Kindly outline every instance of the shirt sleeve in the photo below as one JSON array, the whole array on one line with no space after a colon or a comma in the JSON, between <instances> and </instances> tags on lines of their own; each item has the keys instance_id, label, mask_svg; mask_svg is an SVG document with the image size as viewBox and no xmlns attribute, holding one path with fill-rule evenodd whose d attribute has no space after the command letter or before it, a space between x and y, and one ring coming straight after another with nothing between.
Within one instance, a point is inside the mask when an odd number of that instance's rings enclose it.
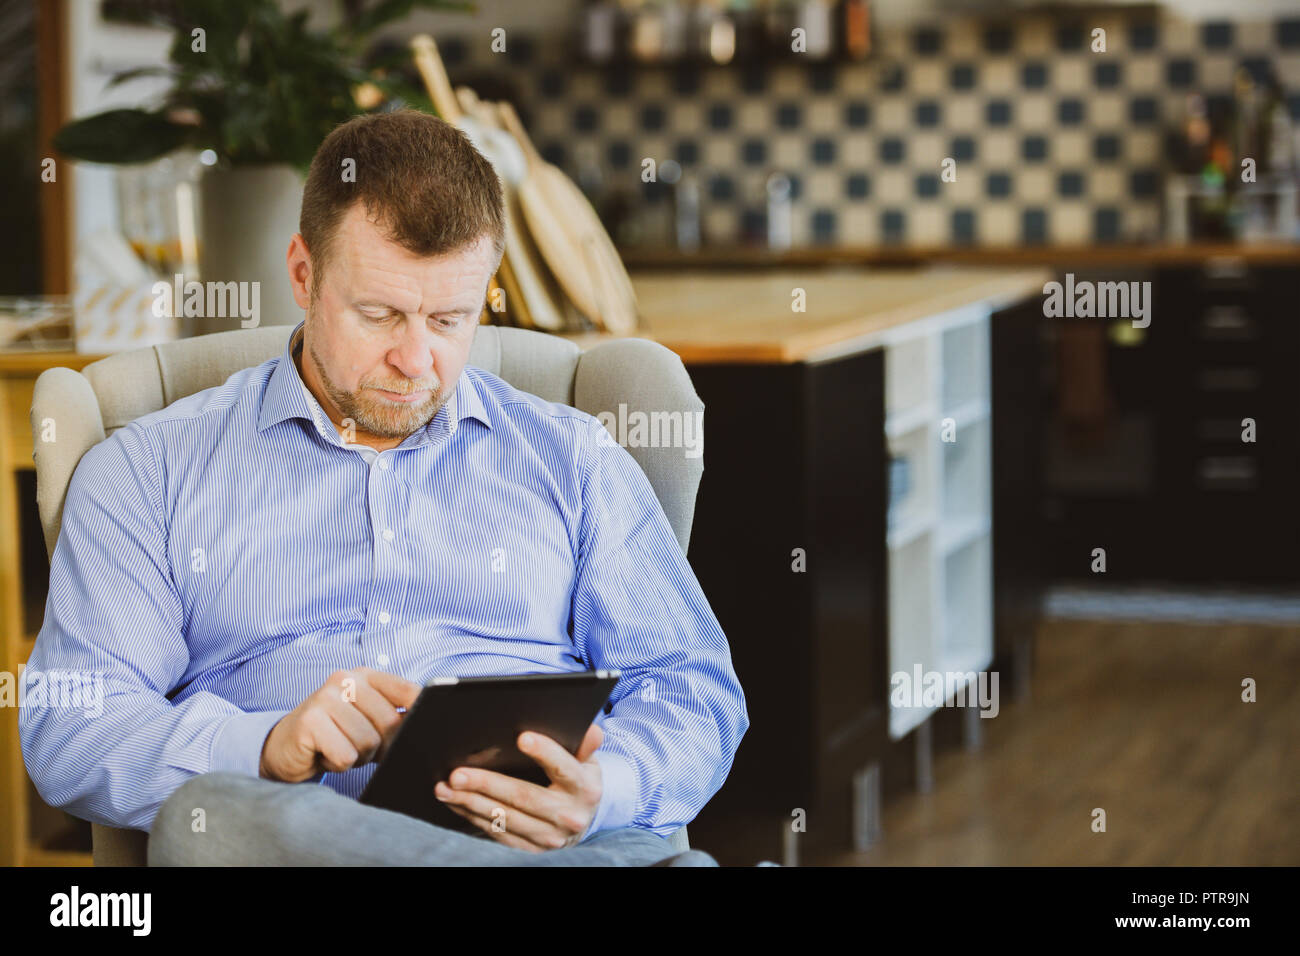
<instances>
[{"instance_id":1,"label":"shirt sleeve","mask_svg":"<svg viewBox=\"0 0 1300 956\"><path fill-rule=\"evenodd\" d=\"M51 568L44 622L22 679L26 695L19 712L20 742L28 773L44 801L92 822L148 830L162 802L185 781L200 773L222 770L257 775L263 743L271 728L287 711L246 713L217 695L202 690L176 705L169 699L186 672L190 659L183 631L184 614L169 563L160 474L145 432L130 424L85 453L70 482Z\"/></svg>"},{"instance_id":2,"label":"shirt sleeve","mask_svg":"<svg viewBox=\"0 0 1300 956\"><path fill-rule=\"evenodd\" d=\"M577 652L594 669L620 669L622 676L610 699L612 707L596 718L605 735L596 757L602 768L602 799L587 834L633 824L665 836L692 820L724 782L749 721L743 693L734 671L727 640L705 597L644 472L623 446L601 438L609 433L594 419L583 486L573 610L573 633Z\"/></svg>"}]
</instances>

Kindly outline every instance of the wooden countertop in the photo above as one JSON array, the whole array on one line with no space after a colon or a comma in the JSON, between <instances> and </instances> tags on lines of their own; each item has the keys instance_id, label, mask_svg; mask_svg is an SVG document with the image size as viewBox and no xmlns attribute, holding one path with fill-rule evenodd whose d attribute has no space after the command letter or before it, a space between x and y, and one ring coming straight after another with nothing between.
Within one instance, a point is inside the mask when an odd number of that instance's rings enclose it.
<instances>
[{"instance_id":1,"label":"wooden countertop","mask_svg":"<svg viewBox=\"0 0 1300 956\"><path fill-rule=\"evenodd\" d=\"M678 354L688 364L786 363L820 359L872 347L884 331L895 326L980 302L988 302L995 308L1041 292L1052 273L1044 269L935 268L917 269L773 270L758 274L743 270L670 273L634 273L632 278L641 313L641 326L634 335L658 341ZM567 337L586 347L613 336L587 333ZM806 312L792 312L793 292L798 287L806 293Z\"/></svg>"},{"instance_id":2,"label":"wooden countertop","mask_svg":"<svg viewBox=\"0 0 1300 956\"><path fill-rule=\"evenodd\" d=\"M79 370L87 365L104 357L105 355L77 352L66 349L43 350L35 349L14 349L0 349L0 376L23 375L35 376L50 367L67 367Z\"/></svg>"},{"instance_id":3,"label":"wooden countertop","mask_svg":"<svg viewBox=\"0 0 1300 956\"><path fill-rule=\"evenodd\" d=\"M882 332L899 325L984 301L995 308L1040 293L1052 275L1046 268L1007 269L935 266L922 268L769 269L758 273L745 269L632 273L642 321L634 336L656 340L678 354L688 364L786 363L822 359L874 347ZM0 352L0 375L34 375L52 364L80 368L102 356L68 352ZM615 337L604 332L565 335L584 348ZM792 311L794 289L804 289L806 312Z\"/></svg>"},{"instance_id":4,"label":"wooden countertop","mask_svg":"<svg viewBox=\"0 0 1300 956\"><path fill-rule=\"evenodd\" d=\"M1180 243L981 247L936 246L932 247L882 246L807 247L780 252L749 246L708 247L689 253L668 249L627 248L619 251L630 269L737 268L773 268L840 265L913 266L934 263L1012 267L1043 265L1072 266L1120 266L1197 265L1213 259L1236 259L1252 264L1300 264L1300 243L1279 241L1253 243L1204 242Z\"/></svg>"}]
</instances>

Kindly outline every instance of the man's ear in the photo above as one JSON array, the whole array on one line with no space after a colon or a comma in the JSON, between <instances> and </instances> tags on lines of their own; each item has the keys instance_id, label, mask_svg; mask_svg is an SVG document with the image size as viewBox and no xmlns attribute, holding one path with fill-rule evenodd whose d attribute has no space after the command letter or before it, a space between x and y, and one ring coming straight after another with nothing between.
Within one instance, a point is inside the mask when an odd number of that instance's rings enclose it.
<instances>
[{"instance_id":1,"label":"man's ear","mask_svg":"<svg viewBox=\"0 0 1300 956\"><path fill-rule=\"evenodd\" d=\"M300 234L295 234L292 239L288 248L286 260L292 291L297 305L305 311L309 308L311 299L312 261L304 239Z\"/></svg>"}]
</instances>

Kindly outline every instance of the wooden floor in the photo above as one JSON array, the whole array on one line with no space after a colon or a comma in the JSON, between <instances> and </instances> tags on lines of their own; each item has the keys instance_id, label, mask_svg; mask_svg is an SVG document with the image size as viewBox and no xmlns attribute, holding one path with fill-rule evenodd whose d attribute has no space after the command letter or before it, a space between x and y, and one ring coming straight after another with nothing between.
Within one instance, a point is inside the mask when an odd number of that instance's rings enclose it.
<instances>
[{"instance_id":1,"label":"wooden floor","mask_svg":"<svg viewBox=\"0 0 1300 956\"><path fill-rule=\"evenodd\" d=\"M867 852L804 861L829 865L1290 865L1300 864L1300 627L1199 626L1055 620L1045 622L1039 632L1031 697L1026 703L1003 699L999 717L986 721L982 751L951 750L935 755L933 792L899 794L885 804L882 841ZM1256 679L1257 703L1242 703L1242 679ZM1106 810L1106 833L1091 829L1094 807Z\"/></svg>"}]
</instances>

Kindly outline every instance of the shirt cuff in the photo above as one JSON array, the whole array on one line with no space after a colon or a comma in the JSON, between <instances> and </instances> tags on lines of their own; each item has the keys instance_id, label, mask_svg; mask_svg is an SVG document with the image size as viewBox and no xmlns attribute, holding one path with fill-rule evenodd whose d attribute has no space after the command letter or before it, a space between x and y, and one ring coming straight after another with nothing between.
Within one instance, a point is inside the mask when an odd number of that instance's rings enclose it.
<instances>
[{"instance_id":1,"label":"shirt cuff","mask_svg":"<svg viewBox=\"0 0 1300 956\"><path fill-rule=\"evenodd\" d=\"M235 714L226 721L214 740L211 755L210 768L212 772L224 771L259 777L262 749L271 730L289 711L266 711Z\"/></svg>"},{"instance_id":2,"label":"shirt cuff","mask_svg":"<svg viewBox=\"0 0 1300 956\"><path fill-rule=\"evenodd\" d=\"M612 752L598 749L594 755L601 767L602 779L602 796L594 817L583 837L584 840L602 830L623 828L631 825L635 816L639 794L639 780L635 769L627 758Z\"/></svg>"}]
</instances>

